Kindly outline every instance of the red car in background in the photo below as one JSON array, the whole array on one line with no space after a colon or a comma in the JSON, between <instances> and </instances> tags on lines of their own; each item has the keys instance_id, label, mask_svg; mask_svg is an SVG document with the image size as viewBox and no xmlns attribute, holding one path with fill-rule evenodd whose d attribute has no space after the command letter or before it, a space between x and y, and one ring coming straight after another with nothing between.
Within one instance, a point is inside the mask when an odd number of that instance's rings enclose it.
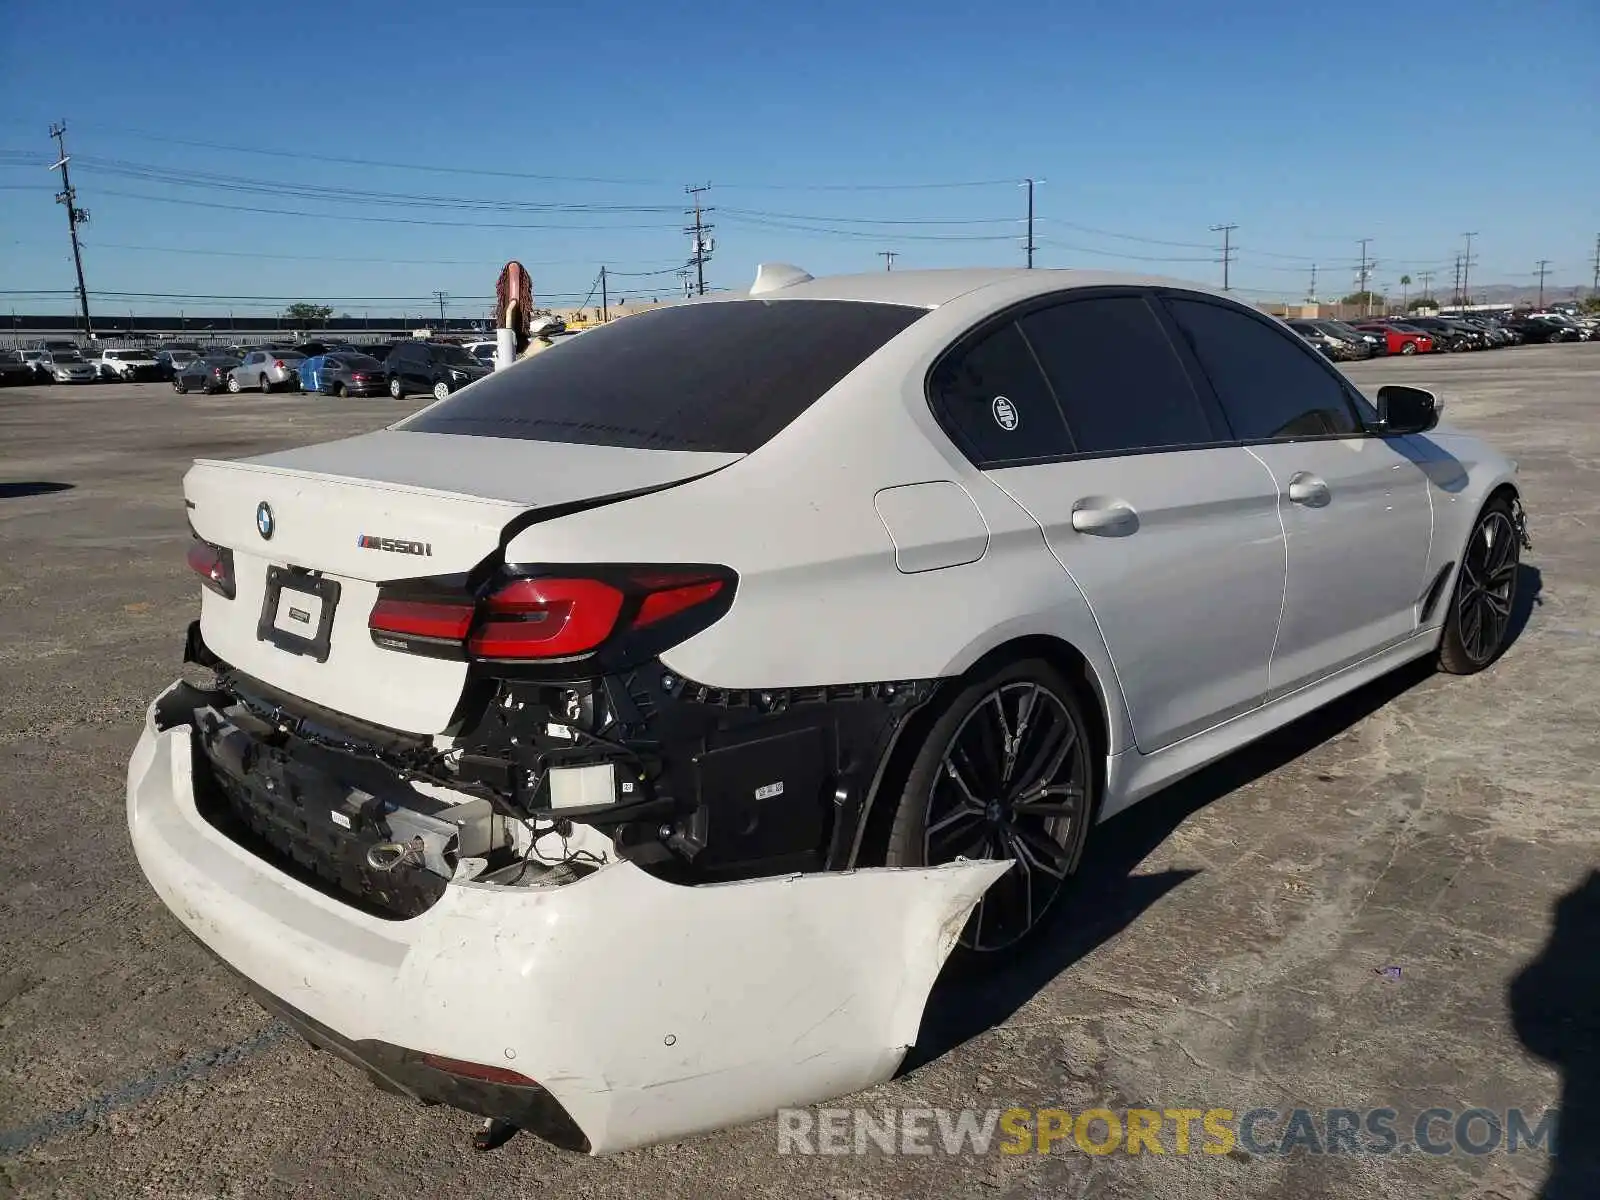
<instances>
[{"instance_id":1,"label":"red car in background","mask_svg":"<svg viewBox=\"0 0 1600 1200\"><path fill-rule=\"evenodd\" d=\"M1389 354L1410 355L1431 352L1434 348L1433 340L1427 333L1417 328L1401 324L1371 322L1358 324L1354 327L1364 332L1385 334Z\"/></svg>"}]
</instances>

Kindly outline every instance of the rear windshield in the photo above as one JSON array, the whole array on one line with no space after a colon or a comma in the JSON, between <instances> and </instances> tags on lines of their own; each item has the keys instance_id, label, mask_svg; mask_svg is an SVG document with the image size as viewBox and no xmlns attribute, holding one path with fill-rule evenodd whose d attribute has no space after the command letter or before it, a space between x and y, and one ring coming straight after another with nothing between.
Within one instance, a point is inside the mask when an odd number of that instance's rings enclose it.
<instances>
[{"instance_id":1,"label":"rear windshield","mask_svg":"<svg viewBox=\"0 0 1600 1200\"><path fill-rule=\"evenodd\" d=\"M638 448L743 453L758 448L789 424L836 383L927 311L921 308L875 303L799 299L734 301L684 305L631 316L555 344L530 359L493 374L398 425L399 429Z\"/></svg>"},{"instance_id":2,"label":"rear windshield","mask_svg":"<svg viewBox=\"0 0 1600 1200\"><path fill-rule=\"evenodd\" d=\"M339 363L343 366L353 370L374 370L381 369L382 364L372 357L362 354L346 354L339 357Z\"/></svg>"}]
</instances>

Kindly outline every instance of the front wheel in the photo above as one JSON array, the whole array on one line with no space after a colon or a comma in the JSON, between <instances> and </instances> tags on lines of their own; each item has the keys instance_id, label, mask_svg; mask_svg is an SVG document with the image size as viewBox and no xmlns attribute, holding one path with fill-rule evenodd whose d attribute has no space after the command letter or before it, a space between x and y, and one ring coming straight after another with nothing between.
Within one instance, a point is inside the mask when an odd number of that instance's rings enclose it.
<instances>
[{"instance_id":1,"label":"front wheel","mask_svg":"<svg viewBox=\"0 0 1600 1200\"><path fill-rule=\"evenodd\" d=\"M239 381L236 377L230 375L227 381L227 389L230 394L238 394L242 392L242 387Z\"/></svg>"},{"instance_id":2,"label":"front wheel","mask_svg":"<svg viewBox=\"0 0 1600 1200\"><path fill-rule=\"evenodd\" d=\"M259 389L264 394L270 394L273 389L272 383L266 374L262 374L259 378Z\"/></svg>"},{"instance_id":3,"label":"front wheel","mask_svg":"<svg viewBox=\"0 0 1600 1200\"><path fill-rule=\"evenodd\" d=\"M187 393L187 387L181 384L175 382L173 386L176 393L182 395Z\"/></svg>"},{"instance_id":4,"label":"front wheel","mask_svg":"<svg viewBox=\"0 0 1600 1200\"><path fill-rule=\"evenodd\" d=\"M1471 674L1486 668L1503 652L1507 644L1517 594L1521 539L1511 505L1499 498L1485 507L1469 535L1444 625L1439 652L1439 666L1450 674Z\"/></svg>"},{"instance_id":5,"label":"front wheel","mask_svg":"<svg viewBox=\"0 0 1600 1200\"><path fill-rule=\"evenodd\" d=\"M444 381L440 381L435 383L432 389L432 395L437 400L443 400L448 398L450 394L450 389L448 384Z\"/></svg>"},{"instance_id":6,"label":"front wheel","mask_svg":"<svg viewBox=\"0 0 1600 1200\"><path fill-rule=\"evenodd\" d=\"M1011 662L962 688L933 726L910 771L896 811L887 853L888 866L932 866L960 859L1010 859L1014 866L993 884L970 915L958 941L969 963L1015 948L1039 928L1079 864L1094 808L1092 746L1078 693L1056 669L1040 659Z\"/></svg>"},{"instance_id":7,"label":"front wheel","mask_svg":"<svg viewBox=\"0 0 1600 1200\"><path fill-rule=\"evenodd\" d=\"M333 392L336 398L345 399L349 397L349 391L346 385L342 381L335 384Z\"/></svg>"},{"instance_id":8,"label":"front wheel","mask_svg":"<svg viewBox=\"0 0 1600 1200\"><path fill-rule=\"evenodd\" d=\"M1403 355L1412 355L1416 354L1417 350L1416 344L1412 342L1407 342L1403 344L1400 353Z\"/></svg>"},{"instance_id":9,"label":"front wheel","mask_svg":"<svg viewBox=\"0 0 1600 1200\"><path fill-rule=\"evenodd\" d=\"M405 390L401 381L398 377L391 377L388 386L389 394L396 400L403 399L405 395Z\"/></svg>"}]
</instances>

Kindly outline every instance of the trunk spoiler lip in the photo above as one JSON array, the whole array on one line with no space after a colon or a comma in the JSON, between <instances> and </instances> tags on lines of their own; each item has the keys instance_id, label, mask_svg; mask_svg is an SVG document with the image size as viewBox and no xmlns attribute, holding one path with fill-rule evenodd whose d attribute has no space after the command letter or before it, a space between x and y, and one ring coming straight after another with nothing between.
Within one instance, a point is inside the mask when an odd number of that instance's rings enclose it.
<instances>
[{"instance_id":1,"label":"trunk spoiler lip","mask_svg":"<svg viewBox=\"0 0 1600 1200\"><path fill-rule=\"evenodd\" d=\"M234 460L199 458L193 461L193 467L220 468L245 471L284 478L329 481L380 491L455 499L488 506L495 506L520 512L530 507L529 503L449 490L307 469L263 465Z\"/></svg>"}]
</instances>

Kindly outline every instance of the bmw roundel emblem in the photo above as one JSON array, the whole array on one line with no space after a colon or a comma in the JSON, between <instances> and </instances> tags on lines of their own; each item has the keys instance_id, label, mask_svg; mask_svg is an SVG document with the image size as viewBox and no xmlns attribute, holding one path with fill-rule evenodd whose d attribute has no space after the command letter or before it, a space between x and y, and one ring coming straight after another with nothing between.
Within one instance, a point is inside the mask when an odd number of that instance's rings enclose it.
<instances>
[{"instance_id":1,"label":"bmw roundel emblem","mask_svg":"<svg viewBox=\"0 0 1600 1200\"><path fill-rule=\"evenodd\" d=\"M275 520L272 508L268 502L263 501L258 504L256 511L256 525L260 536L264 539L271 539L275 528Z\"/></svg>"}]
</instances>

